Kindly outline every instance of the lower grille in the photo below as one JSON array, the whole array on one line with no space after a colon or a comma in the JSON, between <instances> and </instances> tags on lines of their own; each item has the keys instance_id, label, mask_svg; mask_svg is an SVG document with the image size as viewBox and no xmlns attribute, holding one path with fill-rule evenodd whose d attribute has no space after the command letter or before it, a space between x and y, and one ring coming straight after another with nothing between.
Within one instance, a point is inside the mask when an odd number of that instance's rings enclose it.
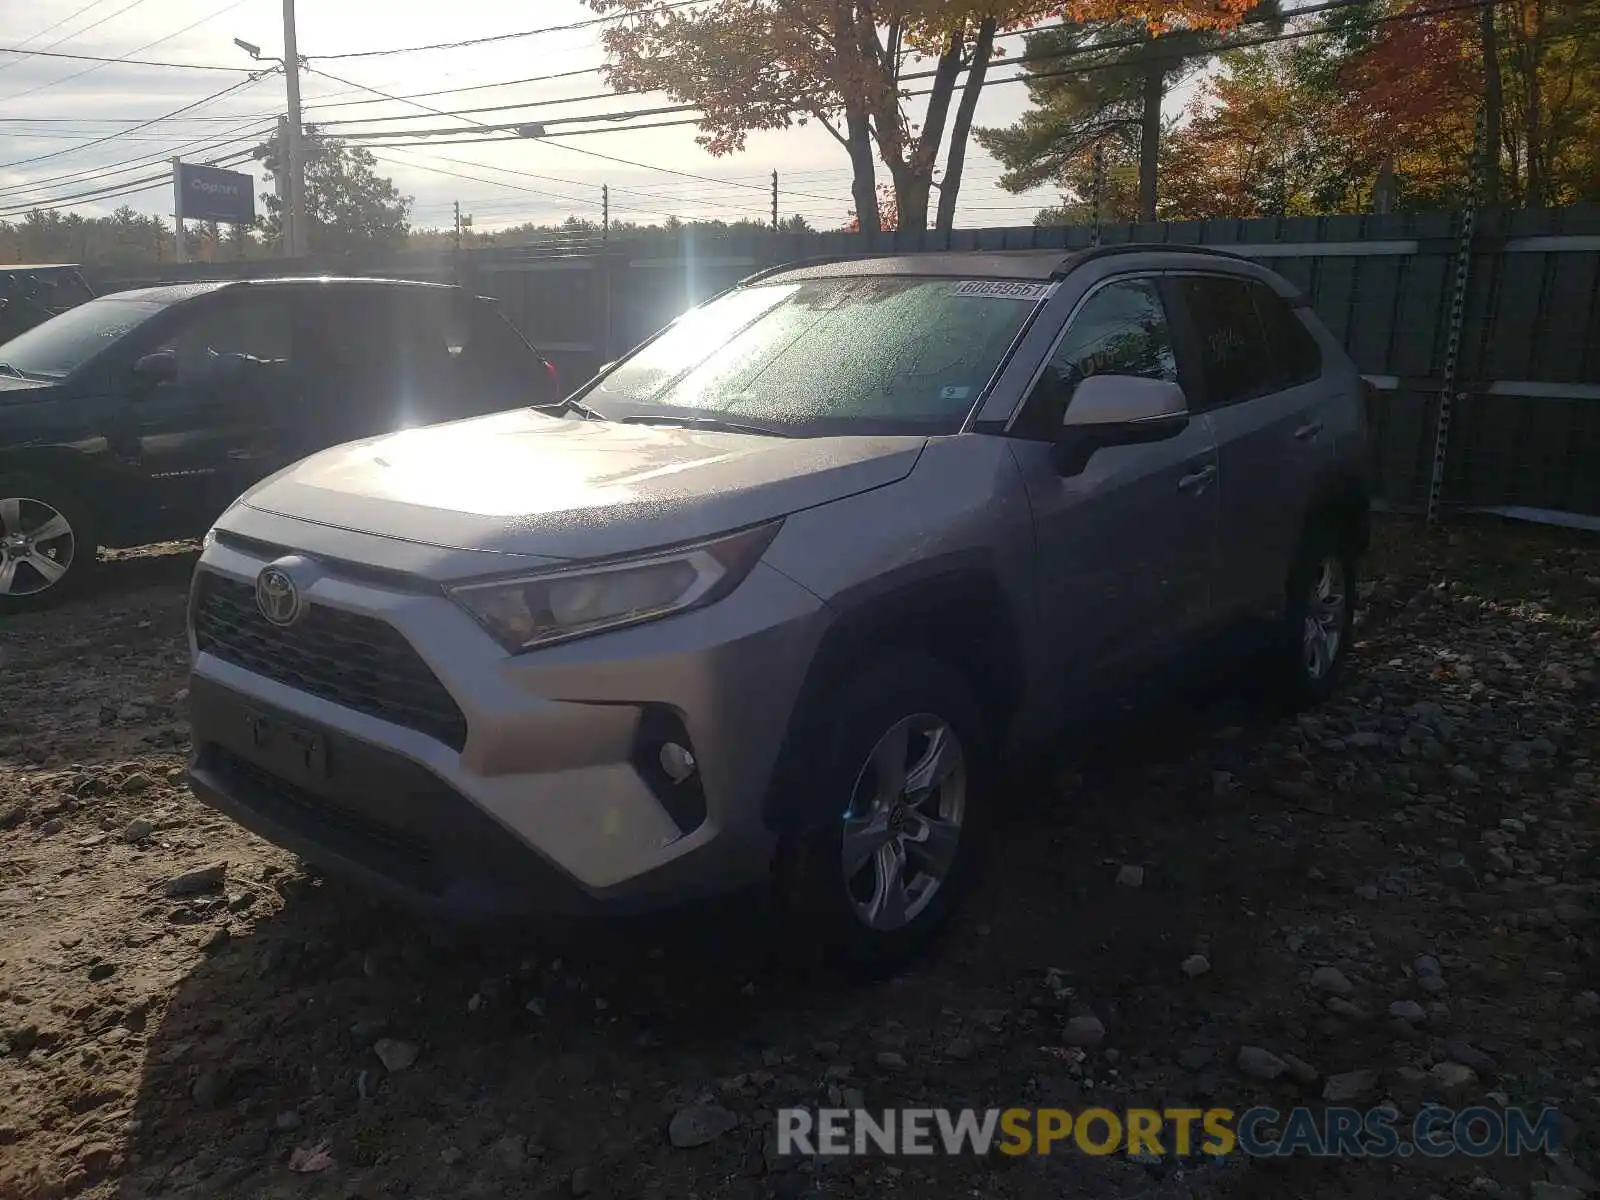
<instances>
[{"instance_id":1,"label":"lower grille","mask_svg":"<svg viewBox=\"0 0 1600 1200\"><path fill-rule=\"evenodd\" d=\"M315 829L326 847L387 876L430 891L435 885L432 846L425 840L377 823L340 805L301 789L220 747L207 746L202 755L202 765L228 782L232 789L275 820L302 831Z\"/></svg>"},{"instance_id":2,"label":"lower grille","mask_svg":"<svg viewBox=\"0 0 1600 1200\"><path fill-rule=\"evenodd\" d=\"M465 715L431 669L397 630L380 620L324 606L310 606L299 623L286 628L272 625L259 613L252 585L202 570L198 580L194 606L195 635L199 649L239 667L352 710L422 733L458 751L464 747L467 733Z\"/></svg>"}]
</instances>

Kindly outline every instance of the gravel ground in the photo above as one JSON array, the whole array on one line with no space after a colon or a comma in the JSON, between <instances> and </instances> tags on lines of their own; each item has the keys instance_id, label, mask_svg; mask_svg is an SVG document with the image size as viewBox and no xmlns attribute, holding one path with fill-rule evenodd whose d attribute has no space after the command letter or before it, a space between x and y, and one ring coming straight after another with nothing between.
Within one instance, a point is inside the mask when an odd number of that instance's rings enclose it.
<instances>
[{"instance_id":1,"label":"gravel ground","mask_svg":"<svg viewBox=\"0 0 1600 1200\"><path fill-rule=\"evenodd\" d=\"M1222 689L1097 732L1090 748L1013 775L986 885L932 958L901 978L871 987L800 976L773 963L749 922L722 911L560 944L486 943L370 903L202 808L185 791L183 595L193 551L167 547L110 564L98 594L60 611L0 624L0 1197L762 1196L1055 1197L1581 1197L1591 1186L1600 1134L1595 832L1600 811L1600 542L1527 526L1459 525L1442 535L1388 520L1380 525L1354 673L1334 703L1295 721L1258 719ZM772 1110L787 1106L1315 1104L1329 1079L1410 1112L1426 1097L1561 1108L1571 1151L1554 1157L1186 1162L1084 1157L793 1161L768 1152ZM717 1135L693 1149L673 1145L674 1117Z\"/></svg>"}]
</instances>

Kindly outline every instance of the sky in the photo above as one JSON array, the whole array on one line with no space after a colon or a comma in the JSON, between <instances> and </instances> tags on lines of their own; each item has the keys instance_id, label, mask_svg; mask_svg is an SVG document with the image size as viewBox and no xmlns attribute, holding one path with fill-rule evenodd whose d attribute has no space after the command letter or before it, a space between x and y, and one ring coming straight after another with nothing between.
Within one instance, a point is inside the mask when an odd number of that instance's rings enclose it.
<instances>
[{"instance_id":1,"label":"sky","mask_svg":"<svg viewBox=\"0 0 1600 1200\"><path fill-rule=\"evenodd\" d=\"M134 196L71 201L71 195L110 185L146 186L174 154L199 163L258 143L285 108L285 79L278 73L250 82L251 59L232 39L255 43L267 57L283 54L282 0L7 0L0 4L0 47L231 68L196 70L0 53L0 217L32 204L55 205L98 216L125 203L144 213L171 215L171 188L157 184ZM610 185L612 218L656 224L669 214L684 219L770 219L770 172L779 171L782 215L801 214L817 228L838 228L852 208L845 151L818 126L751 135L745 152L717 159L698 147L692 125L551 139L377 150L381 168L413 202L414 227L448 227L458 200L480 230L578 216L599 219L601 185ZM539 107L478 114L476 121L530 120L634 110L673 103L660 94L557 102L607 91L598 72L530 83L520 80L599 67L605 58L595 26L462 48L344 59L323 57L491 36L584 21L596 15L580 0L451 0L298 0L298 51L311 67L301 78L305 119L333 133L458 125L409 104L381 100L367 88L399 96L472 88L419 99L420 104L443 110L525 104ZM1022 225L1055 197L1049 190L1014 196L997 188L1000 166L974 145L970 149L957 224L967 226ZM979 104L976 125L1007 125L1028 106L1023 85L987 86ZM133 128L191 103L196 107L170 121ZM1169 98L1169 111L1183 105L1188 88ZM252 163L234 168L261 175ZM1021 38L1004 43L1015 53Z\"/></svg>"}]
</instances>

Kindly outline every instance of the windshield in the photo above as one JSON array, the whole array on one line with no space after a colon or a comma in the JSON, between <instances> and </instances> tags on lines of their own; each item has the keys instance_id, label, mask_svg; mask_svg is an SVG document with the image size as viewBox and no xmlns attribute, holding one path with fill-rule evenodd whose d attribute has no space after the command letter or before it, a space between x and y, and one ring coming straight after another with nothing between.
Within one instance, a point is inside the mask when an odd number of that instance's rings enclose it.
<instances>
[{"instance_id":1,"label":"windshield","mask_svg":"<svg viewBox=\"0 0 1600 1200\"><path fill-rule=\"evenodd\" d=\"M1047 284L856 276L742 288L684 316L582 397L586 404L608 419L725 421L790 434L955 433L1047 288Z\"/></svg>"},{"instance_id":2,"label":"windshield","mask_svg":"<svg viewBox=\"0 0 1600 1200\"><path fill-rule=\"evenodd\" d=\"M0 363L23 375L49 379L66 377L136 326L164 308L163 304L146 301L125 300L112 297L94 300L68 310L0 345Z\"/></svg>"}]
</instances>

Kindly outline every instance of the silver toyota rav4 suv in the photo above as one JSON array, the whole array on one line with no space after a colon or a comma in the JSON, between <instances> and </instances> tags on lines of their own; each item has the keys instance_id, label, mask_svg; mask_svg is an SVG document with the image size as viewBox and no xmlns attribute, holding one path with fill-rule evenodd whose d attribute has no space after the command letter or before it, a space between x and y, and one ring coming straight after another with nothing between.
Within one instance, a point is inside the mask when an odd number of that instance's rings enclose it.
<instances>
[{"instance_id":1,"label":"silver toyota rav4 suv","mask_svg":"<svg viewBox=\"0 0 1600 1200\"><path fill-rule=\"evenodd\" d=\"M1367 542L1366 417L1362 377L1292 286L1263 268L1220 252L1125 245L1086 252L953 253L814 263L762 273L686 314L561 403L402 432L318 453L246 492L208 533L191 594L193 788L202 799L311 861L453 915L563 915L651 906L756 883L771 885L799 929L856 958L894 960L917 948L953 909L968 875L994 763L1139 679L1168 675L1206 650L1258 651L1289 698L1312 703L1331 688L1349 648L1357 562Z\"/></svg>"}]
</instances>

